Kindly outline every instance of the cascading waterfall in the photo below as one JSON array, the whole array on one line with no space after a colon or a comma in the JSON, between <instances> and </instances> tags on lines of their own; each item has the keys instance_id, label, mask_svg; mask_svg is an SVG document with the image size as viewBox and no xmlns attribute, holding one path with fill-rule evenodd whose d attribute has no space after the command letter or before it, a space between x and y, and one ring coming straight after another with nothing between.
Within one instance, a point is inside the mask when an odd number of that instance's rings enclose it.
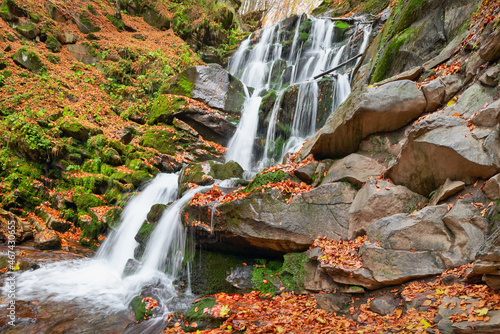
<instances>
[{"instance_id":1,"label":"cascading waterfall","mask_svg":"<svg viewBox=\"0 0 500 334\"><path fill-rule=\"evenodd\" d=\"M153 285L158 288L161 306L166 307L165 303L177 294L173 283L184 256L185 233L180 216L180 210L193 196L196 191L192 189L176 202L178 191L178 176L174 174L160 174L128 203L123 212L119 227L109 235L93 259L84 259L75 261L51 263L34 271L26 271L16 277L18 298L26 300L81 301L90 304L97 310L104 310L118 311L126 309L131 299L140 292L143 287ZM124 270L128 261L134 258L134 250L138 244L134 238L154 204L161 203L165 204L174 201L165 211L146 246L142 262L134 273L126 275Z\"/></svg>"},{"instance_id":2,"label":"cascading waterfall","mask_svg":"<svg viewBox=\"0 0 500 334\"><path fill-rule=\"evenodd\" d=\"M287 152L294 152L301 148L302 143L314 134L322 124L318 124L319 92L321 78L314 80L314 77L365 50L368 44L371 28L370 24L361 22L353 26L348 39L344 38L345 27L332 20L326 19L318 19L303 15L291 23L286 20L258 32L244 41L230 60L229 71L254 91L245 103L237 130L229 144L226 161L235 160L246 170L256 170L281 161ZM276 135L284 94L290 86L297 86L298 93L289 132L278 144ZM344 66L333 73L334 80L331 95L331 107L327 114L331 114L350 94L350 75ZM261 155L256 156L256 141L262 130L257 128L259 121L259 112L263 96L273 90L277 93L275 103L267 117L268 123L265 137L261 134L261 139L265 139ZM355 36L362 31L364 40L353 48Z\"/></svg>"}]
</instances>

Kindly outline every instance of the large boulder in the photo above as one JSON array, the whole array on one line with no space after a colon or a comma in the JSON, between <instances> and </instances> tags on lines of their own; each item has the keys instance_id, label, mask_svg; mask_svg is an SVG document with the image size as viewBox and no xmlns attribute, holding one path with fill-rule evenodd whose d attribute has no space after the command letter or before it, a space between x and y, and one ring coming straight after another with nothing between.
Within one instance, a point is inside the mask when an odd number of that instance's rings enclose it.
<instances>
[{"instance_id":1,"label":"large boulder","mask_svg":"<svg viewBox=\"0 0 500 334\"><path fill-rule=\"evenodd\" d=\"M496 29L496 31L491 34L481 43L481 47L479 51L479 56L483 59L487 61L494 61L500 58L500 29Z\"/></svg>"},{"instance_id":2,"label":"large boulder","mask_svg":"<svg viewBox=\"0 0 500 334\"><path fill-rule=\"evenodd\" d=\"M205 139L213 141L223 145L227 143L234 133L236 128L227 115L218 110L210 108L203 104L190 98L170 95L160 95L155 101L150 111L148 123L153 124L162 123L169 124L173 124L176 119L183 121L188 125L193 128L190 132L195 131L202 135Z\"/></svg>"},{"instance_id":3,"label":"large boulder","mask_svg":"<svg viewBox=\"0 0 500 334\"><path fill-rule=\"evenodd\" d=\"M412 279L440 273L447 269L454 268L472 261L480 246L484 241L487 227L478 210L469 203L460 201L448 212L448 205L429 206L413 214L399 214L381 219L369 226L367 232L369 243L365 243L360 249L364 267L372 272L374 279L383 285L396 284Z\"/></svg>"},{"instance_id":4,"label":"large boulder","mask_svg":"<svg viewBox=\"0 0 500 334\"><path fill-rule=\"evenodd\" d=\"M478 178L488 178L495 174L497 170L491 157L483 148L482 142L475 138L468 125L467 121L458 117L448 116L440 116L435 114L413 126L409 133L408 138L394 165L388 171L388 176L397 184L401 184L416 192L426 196L431 192L439 187L448 179L462 181L468 184L473 182Z\"/></svg>"},{"instance_id":5,"label":"large boulder","mask_svg":"<svg viewBox=\"0 0 500 334\"><path fill-rule=\"evenodd\" d=\"M381 175L385 169L383 165L380 164L376 161L368 157L355 153L333 163L322 183L327 183L343 181L347 181L358 187L360 187L371 178L375 178Z\"/></svg>"},{"instance_id":6,"label":"large boulder","mask_svg":"<svg viewBox=\"0 0 500 334\"><path fill-rule=\"evenodd\" d=\"M376 88L368 87L363 87L353 91L346 100L327 121L324 127L319 131L305 144L300 153L300 157L303 159L311 154L319 158L339 158L357 151L361 141L370 134L395 130L407 124L419 116L425 110L427 103L423 93L418 88L414 82L407 80L401 80L385 84Z\"/></svg>"},{"instance_id":7,"label":"large boulder","mask_svg":"<svg viewBox=\"0 0 500 334\"><path fill-rule=\"evenodd\" d=\"M232 114L240 114L245 98L245 89L243 84L218 64L212 64L207 66L195 66L187 69L170 81L164 89L166 93L187 96L204 103L208 106Z\"/></svg>"},{"instance_id":8,"label":"large boulder","mask_svg":"<svg viewBox=\"0 0 500 334\"><path fill-rule=\"evenodd\" d=\"M416 210L427 202L426 198L418 194L411 191L403 186L398 186L383 180L371 180L365 184L357 194L349 210L349 229L348 236L350 240L366 233L366 229L374 222L382 218L390 216L399 213L410 213Z\"/></svg>"},{"instance_id":9,"label":"large boulder","mask_svg":"<svg viewBox=\"0 0 500 334\"><path fill-rule=\"evenodd\" d=\"M20 47L12 56L12 58L15 63L21 67L29 70L35 72L39 72L44 70L45 66L38 55L33 51L29 50L24 47Z\"/></svg>"},{"instance_id":10,"label":"large boulder","mask_svg":"<svg viewBox=\"0 0 500 334\"><path fill-rule=\"evenodd\" d=\"M355 191L351 186L341 183L333 183L320 186L299 196L293 197L289 205L279 189L271 189L251 192L248 196L235 200L214 206L215 202L203 206L189 205L185 207L182 216L188 226L194 226L199 243L208 245L217 241L217 247L229 247L233 250L241 252L248 251L264 253L268 255L302 251L306 250L318 236L326 236L334 239L347 238L348 220L347 212L355 195ZM213 226L213 234L207 232L203 226ZM215 210L215 214L211 215L211 210Z\"/></svg>"},{"instance_id":11,"label":"large boulder","mask_svg":"<svg viewBox=\"0 0 500 334\"><path fill-rule=\"evenodd\" d=\"M91 65L97 63L101 61L101 59L93 55L92 53L86 45L82 44L69 44L68 43L67 48L70 54L77 60L87 65Z\"/></svg>"}]
</instances>

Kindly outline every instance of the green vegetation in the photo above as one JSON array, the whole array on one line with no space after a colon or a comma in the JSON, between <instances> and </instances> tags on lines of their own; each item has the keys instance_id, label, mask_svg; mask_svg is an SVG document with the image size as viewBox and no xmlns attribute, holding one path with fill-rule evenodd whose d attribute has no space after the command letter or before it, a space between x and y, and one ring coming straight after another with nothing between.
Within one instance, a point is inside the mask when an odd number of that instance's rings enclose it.
<instances>
[{"instance_id":1,"label":"green vegetation","mask_svg":"<svg viewBox=\"0 0 500 334\"><path fill-rule=\"evenodd\" d=\"M288 291L293 291L300 292L304 287L304 278L306 274L304 266L310 259L304 253L289 253L284 256L284 262L274 261L268 261L260 259L256 260L257 264L252 271L252 282L255 289L265 294L269 293L269 294L273 295L283 287Z\"/></svg>"}]
</instances>

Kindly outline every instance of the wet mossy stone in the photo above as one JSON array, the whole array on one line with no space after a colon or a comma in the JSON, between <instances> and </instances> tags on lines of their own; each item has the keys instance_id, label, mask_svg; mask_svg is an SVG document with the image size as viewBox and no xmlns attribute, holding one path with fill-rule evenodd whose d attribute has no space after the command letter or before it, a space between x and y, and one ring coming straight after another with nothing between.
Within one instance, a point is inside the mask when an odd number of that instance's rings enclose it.
<instances>
[{"instance_id":1,"label":"wet mossy stone","mask_svg":"<svg viewBox=\"0 0 500 334\"><path fill-rule=\"evenodd\" d=\"M103 150L102 157L103 162L113 166L118 166L122 164L121 158L119 153L113 148L108 147Z\"/></svg>"},{"instance_id":2,"label":"wet mossy stone","mask_svg":"<svg viewBox=\"0 0 500 334\"><path fill-rule=\"evenodd\" d=\"M143 12L142 16L145 22L154 27L158 29L163 30L169 29L171 24L170 19L154 8L150 7L145 7L144 9L143 7Z\"/></svg>"},{"instance_id":3,"label":"wet mossy stone","mask_svg":"<svg viewBox=\"0 0 500 334\"><path fill-rule=\"evenodd\" d=\"M216 304L215 298L211 297L206 297L197 301L184 315L184 319L189 323L196 323L197 325L196 330L200 330L217 328L221 326L225 319L224 317L217 318L213 317L210 313L204 312L205 309L212 309ZM187 327L183 328L186 332L191 330ZM195 330L191 329L193 331Z\"/></svg>"},{"instance_id":4,"label":"wet mossy stone","mask_svg":"<svg viewBox=\"0 0 500 334\"><path fill-rule=\"evenodd\" d=\"M194 164L190 164L182 169L179 179L179 186L181 194L188 189L188 183L194 183L200 185L208 185L213 184L215 180L224 180L234 178L242 178L243 174L243 168L237 163L233 161L230 161L226 163L221 163L210 160L200 163Z\"/></svg>"},{"instance_id":5,"label":"wet mossy stone","mask_svg":"<svg viewBox=\"0 0 500 334\"><path fill-rule=\"evenodd\" d=\"M152 206L148 214L147 215L147 220L150 222L158 222L163 213L167 206L168 205L162 204L156 204Z\"/></svg>"},{"instance_id":6,"label":"wet mossy stone","mask_svg":"<svg viewBox=\"0 0 500 334\"><path fill-rule=\"evenodd\" d=\"M137 296L132 299L132 300L129 305L132 309L134 312L136 321L141 321L153 315L153 314L152 310L146 310L146 306L145 302L142 301L142 296Z\"/></svg>"},{"instance_id":7,"label":"wet mossy stone","mask_svg":"<svg viewBox=\"0 0 500 334\"><path fill-rule=\"evenodd\" d=\"M87 34L100 31L100 28L95 26L89 17L89 13L88 12L84 12L77 17L75 15L74 21L77 27L82 33Z\"/></svg>"},{"instance_id":8,"label":"wet mossy stone","mask_svg":"<svg viewBox=\"0 0 500 334\"><path fill-rule=\"evenodd\" d=\"M50 52L56 53L60 52L61 47L61 43L52 35L49 35L47 36L46 45Z\"/></svg>"},{"instance_id":9,"label":"wet mossy stone","mask_svg":"<svg viewBox=\"0 0 500 334\"><path fill-rule=\"evenodd\" d=\"M176 132L173 132L165 130L149 130L140 138L140 145L153 148L157 150L162 153L166 154L175 155L176 150L176 146L174 137L176 136Z\"/></svg>"},{"instance_id":10,"label":"wet mossy stone","mask_svg":"<svg viewBox=\"0 0 500 334\"><path fill-rule=\"evenodd\" d=\"M41 72L45 71L45 67L43 63L37 54L33 51L29 50L24 47L19 48L12 56L13 61L19 66L34 72Z\"/></svg>"},{"instance_id":11,"label":"wet mossy stone","mask_svg":"<svg viewBox=\"0 0 500 334\"><path fill-rule=\"evenodd\" d=\"M276 100L276 96L277 96L276 92L273 90L272 90L263 97L261 103L260 107L260 111L267 115L272 109Z\"/></svg>"},{"instance_id":12,"label":"wet mossy stone","mask_svg":"<svg viewBox=\"0 0 500 334\"><path fill-rule=\"evenodd\" d=\"M179 111L181 107L186 104L185 98L177 97L170 95L160 95L154 102L153 106L149 114L149 124L156 124L161 123L168 124L172 124L175 113Z\"/></svg>"},{"instance_id":13,"label":"wet mossy stone","mask_svg":"<svg viewBox=\"0 0 500 334\"><path fill-rule=\"evenodd\" d=\"M274 172L263 174L258 174L255 176L244 190L244 192L249 192L263 185L265 185L269 183L277 183L282 181L286 179L290 179L290 175L287 173L279 170Z\"/></svg>"},{"instance_id":14,"label":"wet mossy stone","mask_svg":"<svg viewBox=\"0 0 500 334\"><path fill-rule=\"evenodd\" d=\"M82 141L86 141L88 139L93 135L102 134L102 130L98 128L94 128L84 124L78 121L79 120L72 120L65 120L60 123L60 128L64 134L68 136Z\"/></svg>"},{"instance_id":15,"label":"wet mossy stone","mask_svg":"<svg viewBox=\"0 0 500 334\"><path fill-rule=\"evenodd\" d=\"M240 80L233 76L221 66L217 64L213 64L205 66L196 66L188 68L172 79L160 89L160 93L165 93L190 97L205 104L210 107L216 109L232 114L240 114L245 98L245 92L244 87Z\"/></svg>"},{"instance_id":16,"label":"wet mossy stone","mask_svg":"<svg viewBox=\"0 0 500 334\"><path fill-rule=\"evenodd\" d=\"M88 212L88 209L92 207L98 207L104 205L105 203L102 199L93 194L84 194L73 197L73 200L77 207L80 212Z\"/></svg>"}]
</instances>

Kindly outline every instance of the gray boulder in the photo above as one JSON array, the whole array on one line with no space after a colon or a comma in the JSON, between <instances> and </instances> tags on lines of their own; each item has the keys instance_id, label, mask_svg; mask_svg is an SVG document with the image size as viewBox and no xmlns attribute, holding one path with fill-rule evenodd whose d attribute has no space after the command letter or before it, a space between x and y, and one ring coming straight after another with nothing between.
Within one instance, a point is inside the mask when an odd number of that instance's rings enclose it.
<instances>
[{"instance_id":1,"label":"gray boulder","mask_svg":"<svg viewBox=\"0 0 500 334\"><path fill-rule=\"evenodd\" d=\"M61 248L61 240L55 231L47 229L36 234L35 238L34 247L43 250L57 250Z\"/></svg>"},{"instance_id":2,"label":"gray boulder","mask_svg":"<svg viewBox=\"0 0 500 334\"><path fill-rule=\"evenodd\" d=\"M468 118L480 110L484 108L485 105L493 102L494 100L495 89L490 87L486 87L478 83L473 85L463 92L459 99L457 103L449 107L444 110L445 114L450 116L456 114L456 113L463 117Z\"/></svg>"},{"instance_id":3,"label":"gray boulder","mask_svg":"<svg viewBox=\"0 0 500 334\"><path fill-rule=\"evenodd\" d=\"M483 191L489 199L493 200L497 200L500 199L500 174L497 174L488 180L483 188Z\"/></svg>"},{"instance_id":4,"label":"gray boulder","mask_svg":"<svg viewBox=\"0 0 500 334\"><path fill-rule=\"evenodd\" d=\"M187 96L204 103L208 106L232 114L240 114L245 98L245 90L244 85L221 66L217 64L212 64L207 66L195 66L187 69L171 80L164 89L166 93Z\"/></svg>"},{"instance_id":5,"label":"gray boulder","mask_svg":"<svg viewBox=\"0 0 500 334\"><path fill-rule=\"evenodd\" d=\"M497 170L489 154L484 151L481 141L476 139L467 125L467 121L458 117L446 116L440 116L433 114L429 119L423 120L413 126L409 133L408 138L394 165L388 171L388 176L397 184L401 184L418 193L426 195L439 187L448 179L462 181L467 184L472 183L478 178L488 178L495 174Z\"/></svg>"},{"instance_id":6,"label":"gray boulder","mask_svg":"<svg viewBox=\"0 0 500 334\"><path fill-rule=\"evenodd\" d=\"M429 200L429 205L432 206L437 204L441 201L455 194L464 189L465 185L465 183L461 181L452 181L448 178L443 185L439 187Z\"/></svg>"},{"instance_id":7,"label":"gray boulder","mask_svg":"<svg viewBox=\"0 0 500 334\"><path fill-rule=\"evenodd\" d=\"M414 82L407 80L391 82L375 88L363 87L352 92L347 99L326 122L325 126L308 141L300 151L300 158L303 159L311 154L319 158L340 158L357 151L360 143L368 135L378 132L393 131L407 124L419 116L425 109L427 103L423 93L419 90Z\"/></svg>"},{"instance_id":8,"label":"gray boulder","mask_svg":"<svg viewBox=\"0 0 500 334\"><path fill-rule=\"evenodd\" d=\"M433 80L426 84L422 86L422 91L424 94L427 102L426 111L431 112L436 111L440 105L444 102L446 92L446 88L439 78L434 80Z\"/></svg>"},{"instance_id":9,"label":"gray boulder","mask_svg":"<svg viewBox=\"0 0 500 334\"><path fill-rule=\"evenodd\" d=\"M333 163L323 181L323 184L327 183L343 181L347 181L356 186L360 187L371 178L379 177L385 169L383 165L380 164L376 161L368 157L358 154L353 153L346 157Z\"/></svg>"},{"instance_id":10,"label":"gray boulder","mask_svg":"<svg viewBox=\"0 0 500 334\"><path fill-rule=\"evenodd\" d=\"M390 216L399 213L410 213L418 208L418 204L424 205L428 200L424 197L415 193L403 186L398 186L386 181L380 180L373 180L366 183L357 194L353 202L349 211L349 229L348 236L350 240L357 236L365 234L368 227L374 222L382 218Z\"/></svg>"},{"instance_id":11,"label":"gray boulder","mask_svg":"<svg viewBox=\"0 0 500 334\"><path fill-rule=\"evenodd\" d=\"M500 70L500 66L498 65L488 69L479 79L482 84L489 86L494 87L498 85L499 84Z\"/></svg>"},{"instance_id":12,"label":"gray boulder","mask_svg":"<svg viewBox=\"0 0 500 334\"><path fill-rule=\"evenodd\" d=\"M500 58L500 30L496 28L496 31L491 34L481 43L481 47L479 50L479 56L486 61L494 61Z\"/></svg>"},{"instance_id":13,"label":"gray boulder","mask_svg":"<svg viewBox=\"0 0 500 334\"><path fill-rule=\"evenodd\" d=\"M474 125L480 127L493 127L497 125L499 121L500 109L500 100L496 100L496 101L488 105L484 108L479 111L480 112L475 113L471 120Z\"/></svg>"},{"instance_id":14,"label":"gray boulder","mask_svg":"<svg viewBox=\"0 0 500 334\"><path fill-rule=\"evenodd\" d=\"M496 290L500 289L500 227L484 242L476 255L476 260L473 265L472 272L467 276L470 278L479 277L488 284L491 288Z\"/></svg>"},{"instance_id":15,"label":"gray boulder","mask_svg":"<svg viewBox=\"0 0 500 334\"><path fill-rule=\"evenodd\" d=\"M213 209L214 202L204 206L187 205L184 209L181 217L186 217L185 224L189 226L202 222L194 227L200 243L209 245L216 241L219 246L224 245L240 252L247 251L259 251L268 254L280 254L307 250L317 236L326 236L334 239L347 238L348 220L348 211L355 195L355 190L351 186L340 183L334 183L321 186L294 198L288 205L281 192L275 188L264 191L254 191L246 197L217 205L215 214L211 216L208 212ZM213 226L214 234L207 233L201 225Z\"/></svg>"},{"instance_id":16,"label":"gray boulder","mask_svg":"<svg viewBox=\"0 0 500 334\"><path fill-rule=\"evenodd\" d=\"M101 59L96 57L92 55L87 46L82 44L69 44L68 43L67 48L70 54L77 60L87 65L91 65L97 63L101 61Z\"/></svg>"}]
</instances>

